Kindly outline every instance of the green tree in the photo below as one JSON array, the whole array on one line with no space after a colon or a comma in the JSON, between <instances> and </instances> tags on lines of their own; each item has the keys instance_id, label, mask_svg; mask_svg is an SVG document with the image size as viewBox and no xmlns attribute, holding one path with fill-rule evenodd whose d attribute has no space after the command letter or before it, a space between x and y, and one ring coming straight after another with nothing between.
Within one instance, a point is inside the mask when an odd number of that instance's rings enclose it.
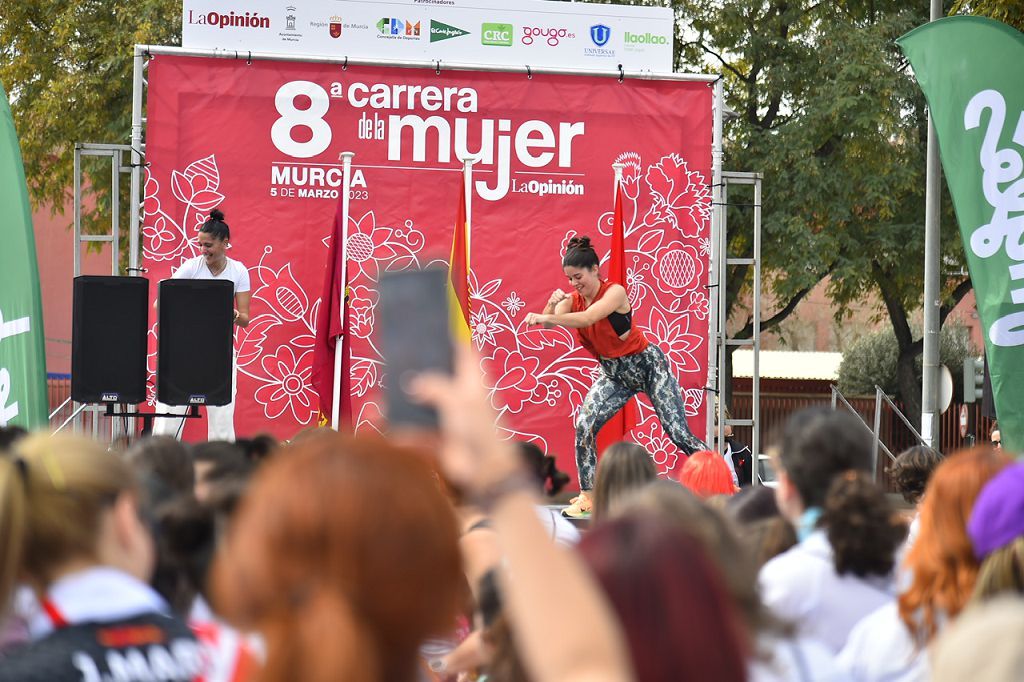
<instances>
[{"instance_id":1,"label":"green tree","mask_svg":"<svg viewBox=\"0 0 1024 682\"><path fill-rule=\"evenodd\" d=\"M926 19L925 10L899 1L820 3L807 0L740 0L724 4L710 0L687 0L673 3L680 20L680 65L718 71L725 79L728 104L740 115L727 126L726 167L765 173L762 254L768 289L781 306L764 320L763 328L772 328L788 316L811 288L828 275L828 291L840 317L850 303L899 287L893 308L886 302L900 346L900 361L921 351L904 332L906 318L920 300L923 205L923 138L920 127L923 100L892 41ZM730 273L727 307L733 312L750 274L739 266ZM749 250L748 235L740 233L731 238L730 251L741 254ZM748 336L753 328L749 321L734 336ZM950 257L956 262L955 247L949 247ZM913 393L905 380L902 393Z\"/></svg>"},{"instance_id":2,"label":"green tree","mask_svg":"<svg viewBox=\"0 0 1024 682\"><path fill-rule=\"evenodd\" d=\"M761 327L769 330L789 316L810 289L828 276L828 292L840 321L851 304L880 297L897 341L897 380L911 420L920 419L920 384L913 370L923 344L911 331L908 319L920 305L923 282L924 161L926 133L923 98L893 40L927 20L928 4L886 0L848 0L828 3L805 0L676 0L646 3L673 7L677 18L677 67L722 74L728 105L739 114L726 127L725 167L764 173L762 258L767 290L779 308L766 314ZM946 269L941 320L970 289L970 281L962 272L963 254L955 229L944 230L942 250ZM750 269L740 265L728 273L727 310L734 316L743 314L741 299L749 291ZM743 256L751 250L747 233L730 234L730 254ZM748 337L753 327L749 319L732 337ZM948 199L944 205L944 223L953 225ZM730 207L730 224L738 223L737 208ZM724 368L723 384L727 391L732 374Z\"/></svg>"},{"instance_id":3,"label":"green tree","mask_svg":"<svg viewBox=\"0 0 1024 682\"><path fill-rule=\"evenodd\" d=\"M837 386L846 396L874 396L876 386L881 387L885 392L901 401L905 399L900 393L897 369L899 351L894 331L890 328L860 337L844 354L838 372ZM951 324L943 327L940 334L940 363L948 367L953 378L955 400L962 400L962 386L963 362L966 357L978 355L978 351L970 341L968 330L963 326ZM919 357L913 368L919 383L922 375L922 364ZM920 334L920 329L915 329L915 334Z\"/></svg>"},{"instance_id":4,"label":"green tree","mask_svg":"<svg viewBox=\"0 0 1024 682\"><path fill-rule=\"evenodd\" d=\"M1024 4L1019 0L957 0L949 14L971 14L990 17L1014 27L1020 31L1024 31Z\"/></svg>"},{"instance_id":5,"label":"green tree","mask_svg":"<svg viewBox=\"0 0 1024 682\"><path fill-rule=\"evenodd\" d=\"M130 137L134 44L180 44L181 2L174 0L33 0L29 2L0 0L0 80L7 88L19 135L32 202L37 207L48 203L55 212L62 212L73 184L73 146L75 142L129 143ZM84 167L97 209L82 218L87 231L97 231L104 222L110 206L110 170L100 166ZM127 222L127 190L122 201L124 226Z\"/></svg>"}]
</instances>

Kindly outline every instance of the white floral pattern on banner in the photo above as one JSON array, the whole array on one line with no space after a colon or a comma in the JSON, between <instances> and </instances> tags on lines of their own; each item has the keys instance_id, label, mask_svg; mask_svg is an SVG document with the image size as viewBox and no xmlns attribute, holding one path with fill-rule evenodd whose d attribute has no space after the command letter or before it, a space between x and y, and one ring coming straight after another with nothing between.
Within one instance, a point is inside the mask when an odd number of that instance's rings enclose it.
<instances>
[{"instance_id":1,"label":"white floral pattern on banner","mask_svg":"<svg viewBox=\"0 0 1024 682\"><path fill-rule=\"evenodd\" d=\"M706 179L677 154L667 154L646 166L637 152L623 151L616 160L626 165L623 175L624 217L627 240L627 289L638 327L664 350L682 386L687 415L698 415L705 399L698 352L707 347L701 334L690 332L708 318L708 295L702 288L711 246L707 237L711 194ZM556 413L570 431L585 396L601 368L579 345L575 332L562 328L545 329L525 327L525 312L543 307L499 278L478 281L479 271L470 271L471 321L473 341L489 374L490 400L504 418L500 428L507 437L534 441L546 449L549 442L543 433L534 432L530 415L539 410ZM310 279L268 245L250 272L253 293L250 325L237 331L236 344L240 401L257 405L267 420L290 419L300 426L315 423L319 402L310 382L316 318L321 301L311 295ZM350 216L348 243L350 266L349 328L353 344L349 370L357 429L382 429L384 363L375 340L377 289L381 273L394 269L426 267L424 233L411 216L391 225L379 224L373 210ZM166 188L147 172L145 190L144 254L148 260L173 267L197 253L192 237L210 209L224 201L216 158L212 154L171 172ZM650 450L661 475L675 470L681 460L678 451L665 435L647 399L639 399L639 422L630 435ZM599 215L594 227L603 236L612 233L612 211ZM566 229L561 244L563 251L570 237L588 230ZM155 354L150 355L150 369L155 371Z\"/></svg>"}]
</instances>

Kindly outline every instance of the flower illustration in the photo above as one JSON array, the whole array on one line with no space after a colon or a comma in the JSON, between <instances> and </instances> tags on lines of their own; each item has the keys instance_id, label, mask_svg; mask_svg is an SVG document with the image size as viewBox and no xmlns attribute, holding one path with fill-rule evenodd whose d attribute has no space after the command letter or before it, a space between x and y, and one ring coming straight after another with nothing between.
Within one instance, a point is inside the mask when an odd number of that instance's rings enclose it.
<instances>
[{"instance_id":1,"label":"flower illustration","mask_svg":"<svg viewBox=\"0 0 1024 682\"><path fill-rule=\"evenodd\" d=\"M347 241L347 254L352 270L350 274L353 281L361 274L375 282L382 270L406 268L418 265L416 254L426 241L421 231L414 228L412 221L406 221L402 227L393 227L378 225L373 211L369 211L359 218L350 217L350 225Z\"/></svg>"},{"instance_id":2,"label":"flower illustration","mask_svg":"<svg viewBox=\"0 0 1024 682\"><path fill-rule=\"evenodd\" d=\"M684 315L666 316L660 308L653 308L651 314L649 322L649 339L664 351L672 366L676 375L687 372L698 372L703 365L697 359L694 353L700 348L703 340L701 335L690 333L690 315Z\"/></svg>"},{"instance_id":3,"label":"flower illustration","mask_svg":"<svg viewBox=\"0 0 1024 682\"><path fill-rule=\"evenodd\" d=\"M709 301L707 295L700 291L695 290L690 292L688 310L696 317L701 320L707 320L709 313Z\"/></svg>"},{"instance_id":4,"label":"flower illustration","mask_svg":"<svg viewBox=\"0 0 1024 682\"><path fill-rule=\"evenodd\" d=\"M631 307L635 308L642 305L647 293L647 288L645 284L645 277L643 269L635 267L633 268L627 268L626 277L626 288ZM639 259L634 258L634 263Z\"/></svg>"},{"instance_id":5,"label":"flower illustration","mask_svg":"<svg viewBox=\"0 0 1024 682\"><path fill-rule=\"evenodd\" d=\"M704 274L705 262L698 256L696 248L690 244L683 244L679 242L671 242L662 250L658 253L655 259L655 279L659 288L666 294L680 296L701 284Z\"/></svg>"},{"instance_id":6,"label":"flower illustration","mask_svg":"<svg viewBox=\"0 0 1024 682\"><path fill-rule=\"evenodd\" d=\"M650 453L660 476L665 476L675 470L679 459L679 450L664 433L661 429L657 420L651 420L649 431L639 434L638 440Z\"/></svg>"},{"instance_id":7,"label":"flower illustration","mask_svg":"<svg viewBox=\"0 0 1024 682\"><path fill-rule=\"evenodd\" d=\"M658 163L648 168L645 178L654 196L654 205L651 209L661 217L667 218L682 231L683 235L689 237L696 237L704 228L710 215L711 193L707 183L699 171L689 171L686 161L676 153L661 158ZM680 213L685 209L688 220L680 220Z\"/></svg>"},{"instance_id":8,"label":"flower illustration","mask_svg":"<svg viewBox=\"0 0 1024 682\"><path fill-rule=\"evenodd\" d=\"M309 423L316 413L314 403L316 396L310 382L312 368L306 358L312 351L308 351L296 359L293 350L288 345L281 345L273 355L264 355L261 364L266 374L263 385L256 389L254 397L256 402L263 405L265 416L270 419L276 419L289 409L297 422L303 424Z\"/></svg>"},{"instance_id":9,"label":"flower illustration","mask_svg":"<svg viewBox=\"0 0 1024 682\"><path fill-rule=\"evenodd\" d=\"M637 199L640 188L640 178L642 170L641 158L637 152L624 152L615 159L615 163L621 163L626 166L623 170L621 186L624 195L630 199Z\"/></svg>"},{"instance_id":10,"label":"flower illustration","mask_svg":"<svg viewBox=\"0 0 1024 682\"><path fill-rule=\"evenodd\" d=\"M500 304L506 309L510 315L516 315L526 305L524 300L519 297L516 292L513 292Z\"/></svg>"},{"instance_id":11,"label":"flower illustration","mask_svg":"<svg viewBox=\"0 0 1024 682\"><path fill-rule=\"evenodd\" d=\"M261 268L259 275L264 283L253 292L253 299L259 300L275 312L280 319L290 323L303 318L307 312L310 305L305 291L296 280L291 270L291 263L285 265L276 272L269 268Z\"/></svg>"},{"instance_id":12,"label":"flower illustration","mask_svg":"<svg viewBox=\"0 0 1024 682\"><path fill-rule=\"evenodd\" d=\"M688 417L697 416L700 408L704 401L705 393L705 388L687 388L683 390L685 412Z\"/></svg>"},{"instance_id":13,"label":"flower illustration","mask_svg":"<svg viewBox=\"0 0 1024 682\"><path fill-rule=\"evenodd\" d=\"M198 211L205 212L220 204L224 199L224 195L218 192L220 181L219 172L214 154L189 164L183 172L172 171L171 178L171 187L173 196L181 202Z\"/></svg>"},{"instance_id":14,"label":"flower illustration","mask_svg":"<svg viewBox=\"0 0 1024 682\"><path fill-rule=\"evenodd\" d=\"M349 328L354 336L365 339L370 337L374 327L375 315L375 302L373 298L374 293L367 286L359 285L351 288L349 302Z\"/></svg>"},{"instance_id":15,"label":"flower illustration","mask_svg":"<svg viewBox=\"0 0 1024 682\"><path fill-rule=\"evenodd\" d=\"M699 252L701 256L710 257L711 253L711 247L710 238L703 237L698 240L699 248Z\"/></svg>"},{"instance_id":16,"label":"flower illustration","mask_svg":"<svg viewBox=\"0 0 1024 682\"><path fill-rule=\"evenodd\" d=\"M496 345L495 334L498 329L497 322L498 312L488 314L482 310L477 312L471 313L470 320L470 325L472 332L472 336L476 344L478 350L481 350L485 344Z\"/></svg>"},{"instance_id":17,"label":"flower illustration","mask_svg":"<svg viewBox=\"0 0 1024 682\"><path fill-rule=\"evenodd\" d=\"M520 413L525 403L530 402L539 385L536 375L539 368L539 360L535 357L525 357L518 351L512 351L498 347L490 360L490 376L496 378L493 385L492 402L495 409L501 409L502 402L510 413Z\"/></svg>"}]
</instances>

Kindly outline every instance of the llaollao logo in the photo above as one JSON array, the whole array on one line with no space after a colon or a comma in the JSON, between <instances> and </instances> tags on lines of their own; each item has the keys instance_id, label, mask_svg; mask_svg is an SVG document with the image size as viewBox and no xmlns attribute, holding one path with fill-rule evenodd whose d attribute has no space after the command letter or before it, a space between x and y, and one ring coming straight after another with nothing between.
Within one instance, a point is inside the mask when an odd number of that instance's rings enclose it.
<instances>
[{"instance_id":1,"label":"llaollao logo","mask_svg":"<svg viewBox=\"0 0 1024 682\"><path fill-rule=\"evenodd\" d=\"M532 45L537 38L545 40L548 45L552 47L558 46L563 39L574 39L576 35L565 28L561 28L547 27L543 28L539 27L524 26L521 42L525 45Z\"/></svg>"}]
</instances>

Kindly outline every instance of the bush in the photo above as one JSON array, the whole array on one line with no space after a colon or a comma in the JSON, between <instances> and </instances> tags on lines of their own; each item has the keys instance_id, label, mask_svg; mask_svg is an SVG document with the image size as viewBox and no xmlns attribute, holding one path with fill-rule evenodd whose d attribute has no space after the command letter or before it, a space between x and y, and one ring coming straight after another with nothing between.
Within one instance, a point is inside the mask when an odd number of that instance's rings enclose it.
<instances>
[{"instance_id":1,"label":"bush","mask_svg":"<svg viewBox=\"0 0 1024 682\"><path fill-rule=\"evenodd\" d=\"M846 396L874 396L876 384L890 396L895 395L900 398L896 372L898 352L895 336L890 328L864 336L853 343L844 354L838 373L838 388ZM971 344L969 334L964 326L951 324L943 327L940 333L940 363L948 367L953 377L955 401L962 400L962 383L963 361L965 357L978 355L979 351ZM922 360L919 354L915 360L915 374L919 387L922 375ZM915 337L920 337L920 330L915 330Z\"/></svg>"}]
</instances>

